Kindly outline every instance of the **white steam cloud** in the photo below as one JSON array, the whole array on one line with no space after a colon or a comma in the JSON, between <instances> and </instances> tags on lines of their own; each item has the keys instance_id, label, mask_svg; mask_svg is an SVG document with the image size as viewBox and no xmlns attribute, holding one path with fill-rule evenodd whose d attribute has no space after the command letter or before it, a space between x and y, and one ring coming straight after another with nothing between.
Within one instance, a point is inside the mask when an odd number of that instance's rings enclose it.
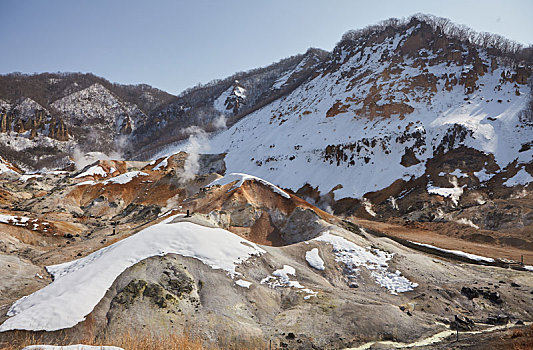
<instances>
[{"instance_id":1,"label":"white steam cloud","mask_svg":"<svg viewBox=\"0 0 533 350\"><path fill-rule=\"evenodd\" d=\"M176 195L168 199L165 207L161 208L161 214L164 214L174 209L181 209L180 203L179 194Z\"/></svg>"},{"instance_id":2,"label":"white steam cloud","mask_svg":"<svg viewBox=\"0 0 533 350\"><path fill-rule=\"evenodd\" d=\"M184 183L191 180L195 177L199 170L200 166L199 160L200 158L200 154L209 151L210 147L206 132L202 129L197 126L192 126L185 129L183 133L189 134L189 143L185 150L188 154L187 158L184 165L184 170L180 178L180 182Z\"/></svg>"},{"instance_id":3,"label":"white steam cloud","mask_svg":"<svg viewBox=\"0 0 533 350\"><path fill-rule=\"evenodd\" d=\"M121 160L123 156L119 153L114 151L109 154L109 155L102 152L93 152L83 153L77 145L71 152L71 157L74 161L77 170L81 170L88 165L93 163L99 160Z\"/></svg>"},{"instance_id":4,"label":"white steam cloud","mask_svg":"<svg viewBox=\"0 0 533 350\"><path fill-rule=\"evenodd\" d=\"M226 118L225 116L221 114L220 116L213 121L213 125L215 129L225 129L227 126L226 122Z\"/></svg>"},{"instance_id":5,"label":"white steam cloud","mask_svg":"<svg viewBox=\"0 0 533 350\"><path fill-rule=\"evenodd\" d=\"M71 150L70 155L74 161L77 170L81 170L88 165L93 163L99 160L124 160L124 151L129 147L129 141L127 135L121 135L115 139L115 149L108 154L101 152L83 152L81 148L77 145Z\"/></svg>"}]
</instances>

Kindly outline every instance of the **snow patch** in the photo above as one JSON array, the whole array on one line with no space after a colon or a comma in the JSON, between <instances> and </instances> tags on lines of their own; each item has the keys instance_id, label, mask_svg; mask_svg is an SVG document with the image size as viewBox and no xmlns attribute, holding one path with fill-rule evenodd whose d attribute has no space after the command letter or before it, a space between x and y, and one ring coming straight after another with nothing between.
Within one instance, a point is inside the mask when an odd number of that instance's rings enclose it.
<instances>
[{"instance_id":1,"label":"snow patch","mask_svg":"<svg viewBox=\"0 0 533 350\"><path fill-rule=\"evenodd\" d=\"M135 177L142 176L149 176L148 174L140 171L131 171L133 172L128 172L117 176L107 180L102 183L105 184L124 184L128 183L134 179Z\"/></svg>"},{"instance_id":2,"label":"snow patch","mask_svg":"<svg viewBox=\"0 0 533 350\"><path fill-rule=\"evenodd\" d=\"M325 268L324 262L320 257L318 248L313 248L313 249L307 252L306 251L305 258L306 260L310 266L318 270L323 271Z\"/></svg>"},{"instance_id":3,"label":"snow patch","mask_svg":"<svg viewBox=\"0 0 533 350\"><path fill-rule=\"evenodd\" d=\"M391 196L388 200L389 200L393 209L398 210L399 210L399 208L397 202L395 198Z\"/></svg>"},{"instance_id":4,"label":"snow patch","mask_svg":"<svg viewBox=\"0 0 533 350\"><path fill-rule=\"evenodd\" d=\"M450 250L437 247L432 245L415 242L413 241L408 241L411 243L421 246L426 247L440 251L463 257L465 257L472 260L486 262L493 262L496 261L492 258L480 256L478 255L472 254L457 250Z\"/></svg>"},{"instance_id":5,"label":"snow patch","mask_svg":"<svg viewBox=\"0 0 533 350\"><path fill-rule=\"evenodd\" d=\"M429 194L434 194L439 195L445 197L450 197L455 206L457 205L462 194L463 194L463 190L465 186L459 187L456 178L451 178L450 182L454 187L450 188L446 188L436 187L432 186L429 182L428 185L427 190Z\"/></svg>"},{"instance_id":6,"label":"snow patch","mask_svg":"<svg viewBox=\"0 0 533 350\"><path fill-rule=\"evenodd\" d=\"M272 276L268 276L261 280L260 284L267 284L271 288L278 288L276 287L288 288L292 287L297 289L302 292L308 294L304 298L306 300L313 296L316 296L318 293L310 289L306 288L297 281L294 281L290 279L289 275L296 276L296 269L289 265L283 265L282 269L275 270L272 274Z\"/></svg>"},{"instance_id":7,"label":"snow patch","mask_svg":"<svg viewBox=\"0 0 533 350\"><path fill-rule=\"evenodd\" d=\"M472 222L470 219L465 218L461 218L457 220L456 221L456 222L462 224L470 226L477 229L480 229L480 227Z\"/></svg>"},{"instance_id":8,"label":"snow patch","mask_svg":"<svg viewBox=\"0 0 533 350\"><path fill-rule=\"evenodd\" d=\"M481 182L485 182L490 180L494 175L494 174L488 174L485 168L478 172L474 172L474 174L478 179Z\"/></svg>"},{"instance_id":9,"label":"snow patch","mask_svg":"<svg viewBox=\"0 0 533 350\"><path fill-rule=\"evenodd\" d=\"M152 169L155 170L159 170L168 166L168 160L170 157L171 156L167 156Z\"/></svg>"},{"instance_id":10,"label":"snow patch","mask_svg":"<svg viewBox=\"0 0 533 350\"><path fill-rule=\"evenodd\" d=\"M342 237L327 232L313 240L324 242L332 245L336 261L344 263L353 277L358 275L360 267L364 267L371 271L371 275L380 286L384 287L392 294L396 295L399 293L413 290L419 284L409 281L406 277L402 276L400 271L390 272L388 269L388 261L391 260L394 254L385 252L377 249L366 249L355 244Z\"/></svg>"},{"instance_id":11,"label":"snow patch","mask_svg":"<svg viewBox=\"0 0 533 350\"><path fill-rule=\"evenodd\" d=\"M88 181L85 181L75 184L75 186L94 185L96 184L96 182L91 180L86 180Z\"/></svg>"},{"instance_id":12,"label":"snow patch","mask_svg":"<svg viewBox=\"0 0 533 350\"><path fill-rule=\"evenodd\" d=\"M26 217L21 216L17 216L2 214L0 214L0 223L12 224L18 226L26 226L26 224L30 219Z\"/></svg>"},{"instance_id":13,"label":"snow patch","mask_svg":"<svg viewBox=\"0 0 533 350\"><path fill-rule=\"evenodd\" d=\"M245 288L249 288L252 284L252 282L247 281L240 279L236 281L235 284L241 287Z\"/></svg>"},{"instance_id":14,"label":"snow patch","mask_svg":"<svg viewBox=\"0 0 533 350\"><path fill-rule=\"evenodd\" d=\"M504 182L503 185L507 186L508 187L512 187L518 185L527 185L532 182L533 182L533 176L532 176L523 168L521 169L516 174L516 175Z\"/></svg>"},{"instance_id":15,"label":"snow patch","mask_svg":"<svg viewBox=\"0 0 533 350\"><path fill-rule=\"evenodd\" d=\"M43 176L38 174L37 174L34 174L30 175L20 175L19 177L19 181L23 182L27 182L29 180L35 178L39 178ZM1 163L0 166L1 168ZM0 172L1 174L1 169Z\"/></svg>"},{"instance_id":16,"label":"snow patch","mask_svg":"<svg viewBox=\"0 0 533 350\"><path fill-rule=\"evenodd\" d=\"M2 158L0 156L0 174L5 173L10 173L14 174L19 175L18 173L13 170L12 169L2 162Z\"/></svg>"},{"instance_id":17,"label":"snow patch","mask_svg":"<svg viewBox=\"0 0 533 350\"><path fill-rule=\"evenodd\" d=\"M75 176L75 178L82 178L82 177L98 175L103 177L107 177L108 174L107 173L101 166L97 165L90 167L88 170Z\"/></svg>"},{"instance_id":18,"label":"snow patch","mask_svg":"<svg viewBox=\"0 0 533 350\"><path fill-rule=\"evenodd\" d=\"M377 215L375 211L373 211L372 204L368 199L363 197L362 200L363 205L365 209L370 215L374 217Z\"/></svg>"}]
</instances>

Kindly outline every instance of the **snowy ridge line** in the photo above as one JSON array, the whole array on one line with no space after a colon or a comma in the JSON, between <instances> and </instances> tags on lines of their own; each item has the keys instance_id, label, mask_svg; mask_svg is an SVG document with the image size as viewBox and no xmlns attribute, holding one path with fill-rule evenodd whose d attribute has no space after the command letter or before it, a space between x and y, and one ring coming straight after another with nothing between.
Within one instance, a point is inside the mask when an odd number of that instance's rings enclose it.
<instances>
[{"instance_id":1,"label":"snowy ridge line","mask_svg":"<svg viewBox=\"0 0 533 350\"><path fill-rule=\"evenodd\" d=\"M128 172L104 181L103 184L125 184L130 182L131 181L136 177L141 176L150 176L146 173L141 171L131 171L133 172Z\"/></svg>"},{"instance_id":2,"label":"snowy ridge line","mask_svg":"<svg viewBox=\"0 0 533 350\"><path fill-rule=\"evenodd\" d=\"M172 156L167 156L153 167L152 170L160 170L167 167L168 165L168 159ZM155 160L148 164L150 165L155 164L157 161L158 160Z\"/></svg>"},{"instance_id":3,"label":"snowy ridge line","mask_svg":"<svg viewBox=\"0 0 533 350\"><path fill-rule=\"evenodd\" d=\"M91 167L84 172L79 174L73 178L80 178L84 177L89 176L99 175L103 177L107 177L108 175L106 171L99 165L95 165Z\"/></svg>"},{"instance_id":4,"label":"snowy ridge line","mask_svg":"<svg viewBox=\"0 0 533 350\"><path fill-rule=\"evenodd\" d=\"M227 175L222 178L215 180L205 187L207 188L216 185L224 186L225 185L233 182L238 181L228 192L230 192L237 188L241 187L245 181L249 181L254 180L260 183L269 187L275 192L284 197L290 200L290 195L284 191L280 188L267 181L257 177L251 175L240 173L232 173Z\"/></svg>"},{"instance_id":5,"label":"snowy ridge line","mask_svg":"<svg viewBox=\"0 0 533 350\"><path fill-rule=\"evenodd\" d=\"M163 256L171 253L197 259L214 269L221 269L233 277L240 275L236 270L236 266L251 257L266 253L259 246L223 229L206 227L188 222L171 222L179 215L175 215L136 234L109 246L101 249L83 258L46 268L55 277L52 283L37 291L16 301L10 308L7 314L9 318L0 326L0 332L19 329L36 331L40 330L53 331L72 327L83 321L103 297L116 279L124 270L145 259L154 256Z\"/></svg>"}]
</instances>

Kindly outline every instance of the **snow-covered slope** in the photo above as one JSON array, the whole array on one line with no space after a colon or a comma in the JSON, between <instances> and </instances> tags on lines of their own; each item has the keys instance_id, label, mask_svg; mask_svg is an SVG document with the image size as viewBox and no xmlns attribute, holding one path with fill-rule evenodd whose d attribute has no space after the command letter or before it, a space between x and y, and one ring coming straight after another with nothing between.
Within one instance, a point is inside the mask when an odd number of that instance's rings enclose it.
<instances>
[{"instance_id":1,"label":"snow-covered slope","mask_svg":"<svg viewBox=\"0 0 533 350\"><path fill-rule=\"evenodd\" d=\"M11 317L0 326L0 332L16 329L52 331L71 327L84 320L102 298L115 279L127 268L148 257L173 253L195 258L215 269L221 269L233 276L238 274L235 270L236 265L255 255L260 254L264 251L256 245L226 230L215 228L210 228L187 222L172 223L171 217L130 237L78 260L48 267L48 271L54 276L54 282L42 289L14 303L7 314Z\"/></svg>"},{"instance_id":2,"label":"snow-covered slope","mask_svg":"<svg viewBox=\"0 0 533 350\"><path fill-rule=\"evenodd\" d=\"M311 79L286 96L251 114L227 130L219 133L210 140L211 152L227 152L226 162L229 172L243 172L263 178L282 187L297 190L307 183L325 193L341 185L335 192L336 198L359 197L368 192L383 189L398 179L408 179L421 176L425 172L427 160L460 146L470 147L485 153L493 154L500 169L516 159L519 163L531 161L533 149L519 152L523 145L533 139L533 129L520 121L521 112L526 106L531 92L524 80L529 73L525 69L508 67L482 49L439 35L423 22L413 21L405 30L380 33L356 42L340 44L335 50L331 61ZM168 148L167 153L176 153L176 148Z\"/></svg>"}]
</instances>

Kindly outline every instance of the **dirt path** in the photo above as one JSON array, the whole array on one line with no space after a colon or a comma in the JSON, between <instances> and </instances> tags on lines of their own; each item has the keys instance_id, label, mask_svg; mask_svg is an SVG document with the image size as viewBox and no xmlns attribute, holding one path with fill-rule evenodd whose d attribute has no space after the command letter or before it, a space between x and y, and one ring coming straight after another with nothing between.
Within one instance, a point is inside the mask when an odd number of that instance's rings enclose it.
<instances>
[{"instance_id":1,"label":"dirt path","mask_svg":"<svg viewBox=\"0 0 533 350\"><path fill-rule=\"evenodd\" d=\"M453 250L457 250L486 257L519 261L523 255L525 265L533 265L533 251L524 250L509 246L500 246L471 242L453 237L439 234L433 231L406 227L398 225L387 223L373 221L357 218L351 218L350 221L365 228L381 232L388 236L395 237L412 241L419 243L429 244L441 248Z\"/></svg>"}]
</instances>

